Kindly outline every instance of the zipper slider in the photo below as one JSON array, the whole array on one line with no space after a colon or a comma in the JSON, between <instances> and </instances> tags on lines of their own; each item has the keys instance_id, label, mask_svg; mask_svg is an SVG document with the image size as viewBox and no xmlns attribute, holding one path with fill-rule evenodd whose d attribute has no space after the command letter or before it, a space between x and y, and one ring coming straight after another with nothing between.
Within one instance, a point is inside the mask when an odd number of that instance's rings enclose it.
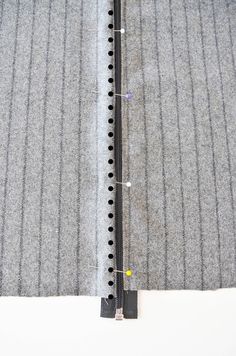
<instances>
[{"instance_id":1,"label":"zipper slider","mask_svg":"<svg viewBox=\"0 0 236 356\"><path fill-rule=\"evenodd\" d=\"M123 308L118 308L117 310L116 308L115 319L116 320L123 320L124 319Z\"/></svg>"}]
</instances>

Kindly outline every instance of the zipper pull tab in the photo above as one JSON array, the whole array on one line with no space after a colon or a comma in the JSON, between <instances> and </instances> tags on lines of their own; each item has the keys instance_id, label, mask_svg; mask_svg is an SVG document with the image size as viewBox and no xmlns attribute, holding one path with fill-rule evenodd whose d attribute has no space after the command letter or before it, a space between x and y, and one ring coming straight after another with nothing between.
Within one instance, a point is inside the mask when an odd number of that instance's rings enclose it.
<instances>
[{"instance_id":1,"label":"zipper pull tab","mask_svg":"<svg viewBox=\"0 0 236 356\"><path fill-rule=\"evenodd\" d=\"M116 320L123 320L124 319L123 308L118 308L117 310L116 308L115 319Z\"/></svg>"}]
</instances>

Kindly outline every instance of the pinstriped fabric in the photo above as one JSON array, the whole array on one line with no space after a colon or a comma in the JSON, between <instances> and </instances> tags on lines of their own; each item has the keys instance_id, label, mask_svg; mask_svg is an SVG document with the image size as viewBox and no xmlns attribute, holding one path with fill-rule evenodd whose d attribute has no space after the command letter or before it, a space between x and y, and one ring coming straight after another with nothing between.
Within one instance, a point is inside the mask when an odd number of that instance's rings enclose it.
<instances>
[{"instance_id":1,"label":"pinstriped fabric","mask_svg":"<svg viewBox=\"0 0 236 356\"><path fill-rule=\"evenodd\" d=\"M218 246L220 251L220 240L219 221L219 212L218 205L219 207L218 197L218 193L216 177L216 172L215 151L215 145L213 133L212 119L210 101L210 96L208 82L208 78L206 65L205 52L203 34L202 20L201 9L201 4L199 1L199 16L201 32L201 38L202 56L204 65L204 69L205 83L207 94L207 101L208 115L210 127L210 131L212 156L212 163L214 182L215 201L216 219L217 228L218 242ZM219 274L220 282L222 282L221 269L220 265L221 267L220 253L219 256Z\"/></svg>"},{"instance_id":2,"label":"pinstriped fabric","mask_svg":"<svg viewBox=\"0 0 236 356\"><path fill-rule=\"evenodd\" d=\"M80 200L81 180L80 167L81 163L80 160L80 156L79 154L78 165L78 177L77 198L77 220L76 218L77 226L77 234L76 255L76 294L79 295L80 293L80 279L79 281L80 264L79 266L80 260L79 256L80 250ZM83 1L81 1L80 16L80 38L79 36L80 42L80 50L79 55L80 59L79 66L79 89L81 92L82 80L82 75L83 67L82 69L83 59L82 61L83 55L83 29ZM81 122L82 121L78 120L78 127L77 131L78 141L78 153L80 152L81 148ZM79 104L79 115L81 112L81 99L80 97Z\"/></svg>"},{"instance_id":3,"label":"pinstriped fabric","mask_svg":"<svg viewBox=\"0 0 236 356\"><path fill-rule=\"evenodd\" d=\"M186 40L188 57L188 61L189 73L191 85L191 115L193 118L194 126L193 124L194 138L194 146L195 154L196 160L195 158L197 185L198 207L199 224L200 240L200 261L201 268L200 272L201 276L201 286L203 289L203 253L204 255L203 246L203 238L202 215L202 206L201 187L199 161L199 141L197 124L196 109L195 91L192 72L192 63L190 54L189 35L189 24L185 0L183 0L183 4L185 17L185 26Z\"/></svg>"},{"instance_id":4,"label":"pinstriped fabric","mask_svg":"<svg viewBox=\"0 0 236 356\"><path fill-rule=\"evenodd\" d=\"M44 93L43 116L43 131L42 144L41 167L40 192L40 196L39 217L39 246L38 269L38 294L40 297L41 293L41 266L42 258L41 260L42 250L42 219L43 197L44 176L45 164L45 141L46 127L47 107L47 103L48 81L48 68L49 56L50 36L51 14L51 1L50 1L48 9L48 24L47 28L48 28L47 36L46 59L46 68L44 84Z\"/></svg>"},{"instance_id":5,"label":"pinstriped fabric","mask_svg":"<svg viewBox=\"0 0 236 356\"><path fill-rule=\"evenodd\" d=\"M226 103L224 89L223 77L222 70L222 65L220 59L220 55L218 38L217 31L216 19L215 10L215 6L213 1L211 1L213 17L214 31L215 42L217 53L217 60L219 72L220 82L220 86L222 103L222 107L224 123L225 137L226 141L227 153L227 161L229 176L230 199L232 214L233 231L234 235L234 240L236 239L235 230L236 225L235 224L235 214L234 203L233 188L232 177L231 158L231 154L229 146L229 139L228 124L226 116ZM219 240L219 254L221 253L220 238ZM220 285L222 288L222 277L220 274ZM235 264L236 262L236 254L235 256ZM221 265L221 259L220 261L220 267ZM234 67L234 63L232 63L233 65Z\"/></svg>"},{"instance_id":6,"label":"pinstriped fabric","mask_svg":"<svg viewBox=\"0 0 236 356\"><path fill-rule=\"evenodd\" d=\"M142 18L142 4L141 0L139 2L139 10L140 32L140 41L141 59L141 63L142 77L141 75L143 86L142 95L143 107L143 111L144 125L143 129L144 133L144 139L145 161L144 175L145 187L145 207L147 216L146 221L147 227L146 225L147 235L147 240L146 244L147 248L146 267L146 269L147 273L149 270L149 197L148 192L149 194L148 175L148 152L149 148L147 130L147 123L146 100L146 94L145 89L146 89L144 85L145 81L144 64L143 59L144 55L143 46L143 41ZM148 272L147 274L147 288L149 288L149 274Z\"/></svg>"},{"instance_id":7,"label":"pinstriped fabric","mask_svg":"<svg viewBox=\"0 0 236 356\"><path fill-rule=\"evenodd\" d=\"M31 91L32 64L33 52L34 35L35 25L35 14L36 2L34 1L33 3L32 22L31 38L30 45L30 54L29 65L28 88L27 99L26 114L25 137L24 145L23 164L22 192L21 213L21 217L20 240L20 248L19 271L19 275L18 279L19 279L18 291L19 295L21 295L22 283L22 265L23 243L24 225L25 211L24 213L25 203L25 194L26 180L27 158L28 137L29 115L29 110Z\"/></svg>"},{"instance_id":8,"label":"pinstriped fabric","mask_svg":"<svg viewBox=\"0 0 236 356\"><path fill-rule=\"evenodd\" d=\"M165 162L165 140L163 126L163 119L162 96L162 85L160 67L159 49L158 40L158 33L157 10L157 4L158 3L154 2L155 18L155 25L154 29L155 33L155 49L157 68L158 75L157 80L158 80L159 102L159 109L160 123L161 141L160 139L161 145L161 161L162 181L161 188L163 191L163 214L164 220L163 222L164 228L165 254L164 257L166 262L167 256L167 236L168 238L166 211L166 185ZM164 278L164 282L166 286L167 279L166 266L167 264L165 263Z\"/></svg>"},{"instance_id":9,"label":"pinstriped fabric","mask_svg":"<svg viewBox=\"0 0 236 356\"><path fill-rule=\"evenodd\" d=\"M235 179L236 175L235 114L236 91L234 34L236 33L236 9L234 1L219 0L215 1L171 0L154 1L144 0L124 2L123 11L127 32L123 42L123 86L125 91L128 82L129 89L134 92L134 100L123 109L123 143L127 140L129 149L124 150L123 164L125 181L128 177L132 184L130 191L124 190L124 254L125 268L132 268L135 275L125 284L128 289L212 289L236 286L235 265Z\"/></svg>"},{"instance_id":10,"label":"pinstriped fabric","mask_svg":"<svg viewBox=\"0 0 236 356\"><path fill-rule=\"evenodd\" d=\"M180 123L179 102L179 98L178 83L176 67L175 59L176 57L174 41L173 34L173 20L172 5L172 1L170 0L169 3L170 14L171 32L171 38L172 52L173 62L174 76L175 86L176 94L175 92L176 100L176 107L177 121L178 139L178 143L179 163L180 185L181 204L182 226L183 249L183 267L184 271L183 282L183 288L185 288L186 280L186 273L185 252L185 208L184 203L183 182L183 177L182 158L182 154L180 128Z\"/></svg>"},{"instance_id":11,"label":"pinstriped fabric","mask_svg":"<svg viewBox=\"0 0 236 356\"><path fill-rule=\"evenodd\" d=\"M62 295L97 295L105 297L114 293L114 287L107 284L110 276L107 270L110 265L107 255L114 252L113 247L107 244L113 233L108 231L108 199L114 198L108 190L107 162L110 157L107 147L110 143L107 133L108 106L112 100L104 96L104 92L93 94L93 90L109 92L108 75L103 72L110 62L107 53L109 49L108 41L109 29L104 25L108 20L108 11L111 6L111 1L44 0L40 2L33 0L6 1L1 2L0 13L1 18L0 59L1 82L0 87L0 164L2 168L0 175L0 207L1 211L0 232L0 291L2 295L39 296ZM91 30L97 24L96 44L94 46L94 34Z\"/></svg>"},{"instance_id":12,"label":"pinstriped fabric","mask_svg":"<svg viewBox=\"0 0 236 356\"><path fill-rule=\"evenodd\" d=\"M64 147L63 143L64 129L65 104L65 75L66 53L67 35L68 1L65 1L64 18L64 23L63 46L63 51L62 72L62 76L61 99L61 106L60 111L61 111L60 134L60 157L59 186L59 190L58 213L58 230L57 263L57 295L60 295L60 281L61 275L60 277L61 272L60 268L61 260L61 227L62 217L61 213L62 207L62 188L63 166L63 155Z\"/></svg>"},{"instance_id":13,"label":"pinstriped fabric","mask_svg":"<svg viewBox=\"0 0 236 356\"><path fill-rule=\"evenodd\" d=\"M44 93L43 116L43 130L42 143L41 168L40 191L40 195L39 218L39 246L38 269L38 295L41 296L41 274L42 252L42 229L43 219L42 215L43 209L43 201L44 187L45 165L45 145L46 127L47 111L48 89L48 80L49 75L48 70L49 59L50 37L51 17L52 1L50 0L48 10L48 24L47 28L48 28L47 36L46 59L46 67L44 85Z\"/></svg>"},{"instance_id":14,"label":"pinstriped fabric","mask_svg":"<svg viewBox=\"0 0 236 356\"><path fill-rule=\"evenodd\" d=\"M131 189L124 189L124 268L132 268L135 274L125 284L128 289L211 289L235 286L236 252L235 220L236 152L235 98L236 94L235 57L236 11L235 2L227 0L206 1L182 0L132 0L122 2L125 33L123 40L123 91L132 90L136 98L123 106L123 180L132 182ZM0 164L3 168L0 172L1 233L0 278L1 295L35 295L39 296L72 294L106 295L115 291L106 284L109 279L107 254L113 249L106 243L111 236L107 229L107 201L112 197L108 190L107 163L108 157L107 107L110 102L104 93L112 89L108 83L104 68L109 64L107 53L109 49L106 15L111 3L106 1L46 0L40 4L33 0L1 1L1 47L0 66L4 79L0 84L1 115L0 124ZM97 25L96 37L91 29Z\"/></svg>"},{"instance_id":15,"label":"pinstriped fabric","mask_svg":"<svg viewBox=\"0 0 236 356\"><path fill-rule=\"evenodd\" d=\"M17 47L18 33L19 19L19 15L20 3L18 0L17 4L15 28L15 33L14 48L12 66L12 74L11 81L10 98L8 116L8 128L7 135L6 158L6 163L4 183L3 203L2 208L2 217L1 240L1 259L0 264L1 262L0 275L0 290L2 294L3 265L3 261L5 249L5 235L6 213L6 208L7 190L8 182L9 160L9 149L11 137L12 112L13 100L14 91L15 77L15 69L16 61Z\"/></svg>"},{"instance_id":16,"label":"pinstriped fabric","mask_svg":"<svg viewBox=\"0 0 236 356\"><path fill-rule=\"evenodd\" d=\"M80 156L79 154L78 165L78 177L77 198L77 220L76 218L77 226L77 234L76 255L76 294L79 295L80 293L80 279L79 281L80 273L79 275L80 269L80 255L79 257L80 251L80 198L81 182L80 165L81 167ZM79 55L80 59L79 66L79 91L81 91L82 81L82 75L83 67L82 69L83 59L83 25L83 1L81 2L80 15L80 38L79 36L80 42L80 50ZM82 121L78 120L78 127L77 131L78 141L78 152L80 152L81 148L81 122ZM80 97L79 104L79 111L78 109L79 115L81 112L81 99ZM80 95L79 92L78 95Z\"/></svg>"}]
</instances>

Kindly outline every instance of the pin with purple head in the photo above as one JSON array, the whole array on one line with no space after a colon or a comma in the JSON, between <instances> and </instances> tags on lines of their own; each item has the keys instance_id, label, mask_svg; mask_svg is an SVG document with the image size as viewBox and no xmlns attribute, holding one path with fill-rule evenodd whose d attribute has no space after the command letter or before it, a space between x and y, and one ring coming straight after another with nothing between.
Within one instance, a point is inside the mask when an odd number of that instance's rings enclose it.
<instances>
[{"instance_id":1,"label":"pin with purple head","mask_svg":"<svg viewBox=\"0 0 236 356\"><path fill-rule=\"evenodd\" d=\"M115 94L116 96L120 96L125 98L127 101L131 101L133 98L133 93L130 91L129 91L125 94Z\"/></svg>"},{"instance_id":2,"label":"pin with purple head","mask_svg":"<svg viewBox=\"0 0 236 356\"><path fill-rule=\"evenodd\" d=\"M125 98L129 101L131 101L133 98L133 93L129 91L125 94Z\"/></svg>"}]
</instances>

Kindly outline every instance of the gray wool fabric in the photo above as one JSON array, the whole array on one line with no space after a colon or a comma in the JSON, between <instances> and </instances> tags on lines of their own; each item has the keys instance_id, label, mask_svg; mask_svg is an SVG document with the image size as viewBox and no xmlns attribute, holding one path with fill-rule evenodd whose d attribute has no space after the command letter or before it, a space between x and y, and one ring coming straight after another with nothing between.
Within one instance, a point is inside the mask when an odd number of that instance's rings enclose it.
<instances>
[{"instance_id":1,"label":"gray wool fabric","mask_svg":"<svg viewBox=\"0 0 236 356\"><path fill-rule=\"evenodd\" d=\"M236 180L236 0L129 0L122 2L122 25L127 31L122 39L123 91L131 90L134 94L134 99L127 103L123 102L123 181L131 181L132 187L123 189L124 257L124 267L133 269L134 277L125 280L125 289L212 289L236 286L235 228Z\"/></svg>"},{"instance_id":2,"label":"gray wool fabric","mask_svg":"<svg viewBox=\"0 0 236 356\"><path fill-rule=\"evenodd\" d=\"M107 40L110 31L107 27L108 13L112 1L52 0L1 0L0 15L0 178L0 295L40 296L61 295L95 295L106 296L110 293L114 294L114 287L107 285L111 277L107 269L113 264L107 257L109 253L114 253L114 247L108 245L108 241L114 235L107 230L110 223L108 215L114 209L106 202L115 195L106 188L110 184L108 160L112 155L107 148L112 139L108 137L109 128L107 122L109 117L108 106L111 102L107 94L111 86L108 79L111 74L107 67L110 62L107 53L112 46Z\"/></svg>"},{"instance_id":3,"label":"gray wool fabric","mask_svg":"<svg viewBox=\"0 0 236 356\"><path fill-rule=\"evenodd\" d=\"M115 86L107 80L115 74L108 67L113 57L106 54L115 47L107 40L114 32L106 26L114 19L107 13L113 6L112 0L0 0L0 295L40 296L61 295L94 295L106 297L115 293L115 285L108 285L108 281L115 279L115 273L108 273L108 267L116 267L115 258L109 259L108 254L115 255L114 245L107 242L114 239L114 219L107 216L114 213L115 163L108 164L108 159L113 159L113 125L107 121L112 115L108 108L114 99L106 94ZM236 0L121 0L122 23L125 33L121 34L122 48L122 95L129 90L135 95L132 101L122 101L122 122L123 182L131 181L131 188L123 186L123 206L124 270L131 267L134 276L125 278L125 289L212 289L236 286L236 58ZM107 173L114 173L110 179Z\"/></svg>"}]
</instances>

